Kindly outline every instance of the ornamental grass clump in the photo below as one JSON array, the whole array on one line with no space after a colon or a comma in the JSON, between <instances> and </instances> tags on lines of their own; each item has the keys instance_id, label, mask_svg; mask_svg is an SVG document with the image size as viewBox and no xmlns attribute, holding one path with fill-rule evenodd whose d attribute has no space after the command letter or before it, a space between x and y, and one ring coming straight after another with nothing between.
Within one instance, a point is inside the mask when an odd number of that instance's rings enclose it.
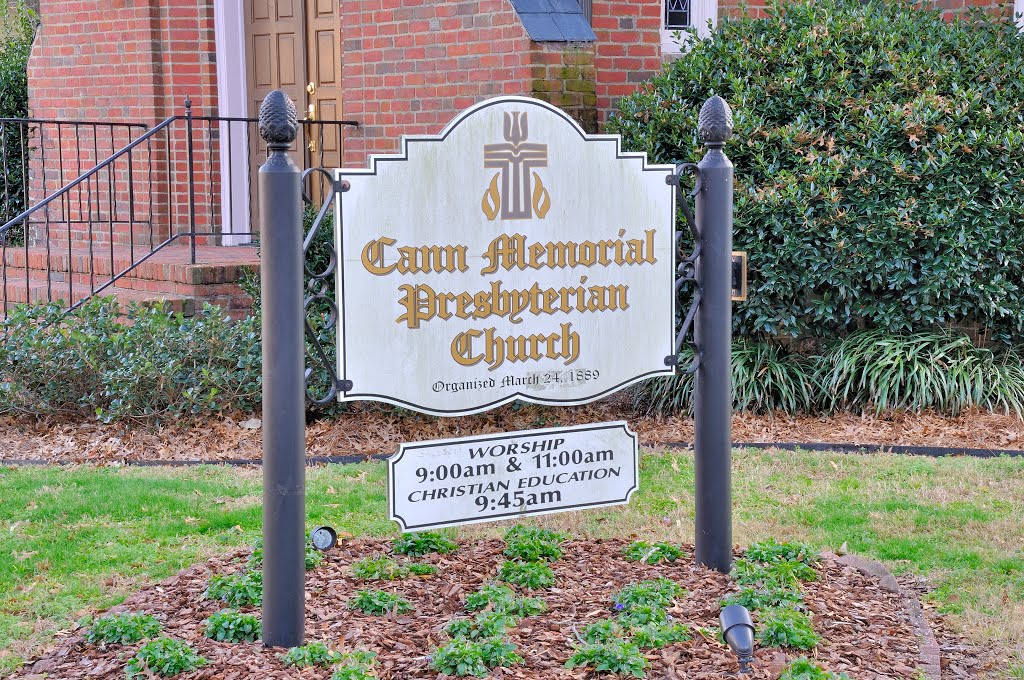
<instances>
[{"instance_id":1,"label":"ornamental grass clump","mask_svg":"<svg viewBox=\"0 0 1024 680\"><path fill-rule=\"evenodd\" d=\"M688 41L686 57L672 62L635 94L623 97L605 129L622 135L624 149L646 152L653 163L696 162L705 153L696 132L699 107L714 92L733 107L735 132L725 151L736 166L734 247L748 254L750 297L734 309L734 329L739 335L831 338L861 326L889 333L927 330L967 320L989 330L996 341L1019 343L1024 339L1024 235L1019 223L1024 210L1024 81L1024 45L1013 22L979 11L962 21L946 21L941 10L910 3L851 0L772 2L764 12L722 20L707 38ZM690 290L682 288L679 308L688 308Z\"/></svg>"},{"instance_id":2,"label":"ornamental grass clump","mask_svg":"<svg viewBox=\"0 0 1024 680\"><path fill-rule=\"evenodd\" d=\"M206 659L195 652L187 643L167 637L161 637L146 643L126 665L126 680L138 680L155 676L164 677L171 677L194 670L207 663Z\"/></svg>"},{"instance_id":3,"label":"ornamental grass clump","mask_svg":"<svg viewBox=\"0 0 1024 680\"><path fill-rule=\"evenodd\" d=\"M87 642L95 644L132 644L141 640L154 637L162 631L162 624L152 615L140 613L122 613L118 614L109 614L101 617L89 624L85 636Z\"/></svg>"}]
</instances>

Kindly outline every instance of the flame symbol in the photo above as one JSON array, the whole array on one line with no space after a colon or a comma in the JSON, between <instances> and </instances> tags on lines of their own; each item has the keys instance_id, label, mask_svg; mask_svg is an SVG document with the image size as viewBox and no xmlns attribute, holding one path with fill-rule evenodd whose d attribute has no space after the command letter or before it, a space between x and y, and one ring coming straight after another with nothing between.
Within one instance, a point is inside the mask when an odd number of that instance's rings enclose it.
<instances>
[{"instance_id":1,"label":"flame symbol","mask_svg":"<svg viewBox=\"0 0 1024 680\"><path fill-rule=\"evenodd\" d=\"M533 172L532 174L535 185L532 197L532 204L537 217L541 219L545 217L551 206L551 201L549 193L543 184L537 173Z\"/></svg>"},{"instance_id":2,"label":"flame symbol","mask_svg":"<svg viewBox=\"0 0 1024 680\"><path fill-rule=\"evenodd\" d=\"M481 202L481 208L489 220L493 221L497 216L501 206L500 192L498 186L498 180L501 173L496 173L491 180L489 188L485 193Z\"/></svg>"}]
</instances>

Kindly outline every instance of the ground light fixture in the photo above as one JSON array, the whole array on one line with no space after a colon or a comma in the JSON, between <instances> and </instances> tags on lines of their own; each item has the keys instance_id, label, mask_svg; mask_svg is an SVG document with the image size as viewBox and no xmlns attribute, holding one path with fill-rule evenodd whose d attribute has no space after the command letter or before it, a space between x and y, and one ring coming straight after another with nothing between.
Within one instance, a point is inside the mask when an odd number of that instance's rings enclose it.
<instances>
[{"instance_id":1,"label":"ground light fixture","mask_svg":"<svg viewBox=\"0 0 1024 680\"><path fill-rule=\"evenodd\" d=\"M312 531L310 535L311 542L314 548L321 551L326 551L335 546L337 542L337 534L335 530L328 526L323 526Z\"/></svg>"},{"instance_id":2,"label":"ground light fixture","mask_svg":"<svg viewBox=\"0 0 1024 680\"><path fill-rule=\"evenodd\" d=\"M741 605L731 605L722 609L720 615L720 623L723 637L730 648L737 656L739 661L739 673L747 674L752 672L750 665L753 660L754 642L754 626L749 611Z\"/></svg>"}]
</instances>

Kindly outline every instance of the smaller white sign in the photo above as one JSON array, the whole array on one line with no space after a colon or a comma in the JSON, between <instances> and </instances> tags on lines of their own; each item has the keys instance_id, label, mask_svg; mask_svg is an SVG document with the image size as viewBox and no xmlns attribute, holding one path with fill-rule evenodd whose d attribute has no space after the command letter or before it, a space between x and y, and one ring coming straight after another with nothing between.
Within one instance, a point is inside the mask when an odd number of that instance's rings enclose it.
<instances>
[{"instance_id":1,"label":"smaller white sign","mask_svg":"<svg viewBox=\"0 0 1024 680\"><path fill-rule=\"evenodd\" d=\"M628 504L631 495L638 487L638 439L623 420L609 423L524 431L406 444L389 460L388 517L398 523L405 532L605 506Z\"/></svg>"}]
</instances>

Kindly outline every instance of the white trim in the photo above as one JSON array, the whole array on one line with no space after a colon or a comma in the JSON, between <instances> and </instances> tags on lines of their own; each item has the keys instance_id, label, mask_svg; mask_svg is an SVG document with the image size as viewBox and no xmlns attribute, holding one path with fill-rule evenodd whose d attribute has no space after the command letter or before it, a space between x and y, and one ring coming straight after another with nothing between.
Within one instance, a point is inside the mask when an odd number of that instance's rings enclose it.
<instances>
[{"instance_id":1,"label":"white trim","mask_svg":"<svg viewBox=\"0 0 1024 680\"><path fill-rule=\"evenodd\" d=\"M218 117L248 117L247 69L245 44L246 38L244 11L241 0L214 0L214 9L217 83L218 89ZM248 125L222 122L220 126L221 206L222 224L224 228L239 232L250 232L249 159ZM223 245L239 245L250 242L251 237L247 235L235 236L225 230L222 239ZM229 134L232 159L227 157Z\"/></svg>"},{"instance_id":2,"label":"white trim","mask_svg":"<svg viewBox=\"0 0 1024 680\"><path fill-rule=\"evenodd\" d=\"M1014 10L1017 26L1024 32L1024 0L1015 0Z\"/></svg>"},{"instance_id":3,"label":"white trim","mask_svg":"<svg viewBox=\"0 0 1024 680\"><path fill-rule=\"evenodd\" d=\"M718 0L691 0L691 26L696 28L698 38L707 38L718 22ZM679 54L685 51L690 38L689 34L681 33L681 42L676 39L677 31L667 29L663 27L661 31L662 54ZM665 0L661 0L661 21L664 26L665 6ZM708 19L712 22L710 30L708 26Z\"/></svg>"}]
</instances>

